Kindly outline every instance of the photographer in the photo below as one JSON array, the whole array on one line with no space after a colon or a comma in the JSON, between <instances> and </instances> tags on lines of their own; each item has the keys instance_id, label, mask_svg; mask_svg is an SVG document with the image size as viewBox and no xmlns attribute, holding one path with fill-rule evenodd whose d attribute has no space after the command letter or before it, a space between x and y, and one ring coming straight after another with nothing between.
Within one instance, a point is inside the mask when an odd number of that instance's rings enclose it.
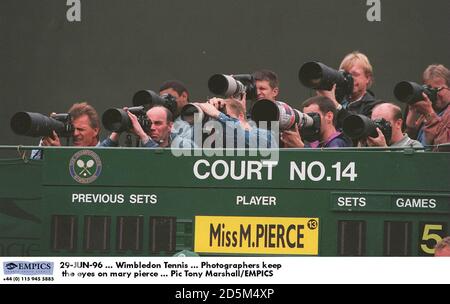
<instances>
[{"instance_id":1,"label":"photographer","mask_svg":"<svg viewBox=\"0 0 450 304\"><path fill-rule=\"evenodd\" d=\"M406 129L408 134L419 141L424 145L434 145L433 151L444 150L439 148L438 145L443 144L450 143L450 88L450 71L444 65L429 65L423 73L423 80L426 85L433 89L437 89L436 103L432 103L427 95L423 94L424 99L409 106L409 112L406 118Z\"/></svg>"},{"instance_id":2,"label":"photographer","mask_svg":"<svg viewBox=\"0 0 450 304\"><path fill-rule=\"evenodd\" d=\"M140 141L142 147L152 148L159 147L170 147L173 140L175 140L176 135L171 133L173 124L173 115L166 107L157 105L149 109L146 113L146 115L150 123L148 133L144 131L138 120L137 116L130 112L125 107L124 109L127 113L132 125L132 132L139 137ZM100 144L103 147L117 147L119 144L120 133L112 132L110 136ZM195 145L189 140L179 140L180 148L191 148Z\"/></svg>"},{"instance_id":3,"label":"photographer","mask_svg":"<svg viewBox=\"0 0 450 304\"><path fill-rule=\"evenodd\" d=\"M177 104L177 113L175 113L175 118L176 118L180 115L181 111L181 110L185 105L189 103L189 93L185 85L181 82L176 80L171 80L173 81L167 81L162 84L161 85L159 91L160 96L163 96L165 94L169 94L175 97Z\"/></svg>"},{"instance_id":4,"label":"photographer","mask_svg":"<svg viewBox=\"0 0 450 304\"><path fill-rule=\"evenodd\" d=\"M379 119L383 119L390 123L392 132L391 138L389 142L387 142L385 137L382 132L379 128L376 129L378 133L378 137L375 138L368 136L365 142L362 142L362 146L366 144L371 147L375 146L382 147L419 147L417 148L423 147L421 143L417 141L412 139L406 134L402 133L402 128L403 122L401 109L397 106L393 104L385 102L377 105L373 110L371 118L373 120Z\"/></svg>"},{"instance_id":5,"label":"photographer","mask_svg":"<svg viewBox=\"0 0 450 304\"><path fill-rule=\"evenodd\" d=\"M278 77L276 73L272 71L263 69L264 70L259 70L253 73L253 76L255 80L257 93L257 100L265 99L268 100L275 101L279 93L279 82Z\"/></svg>"},{"instance_id":6,"label":"photographer","mask_svg":"<svg viewBox=\"0 0 450 304\"><path fill-rule=\"evenodd\" d=\"M350 96L346 96L343 101L339 105L334 94L335 87L332 91L318 91L318 95L325 96L333 100L338 111L337 118L337 127L341 128L345 118L352 114L361 114L371 118L372 109L381 102L376 100L373 93L368 90L373 82L373 69L367 56L361 52L355 51L345 56L340 65L339 69L343 70L351 74L353 81L353 90Z\"/></svg>"},{"instance_id":7,"label":"photographer","mask_svg":"<svg viewBox=\"0 0 450 304\"><path fill-rule=\"evenodd\" d=\"M307 99L302 105L304 113L318 113L321 119L320 132L320 140L306 144L305 145L302 139L297 125L295 130L289 130L282 133L280 138L286 148L327 148L348 147L352 146L352 141L341 132L336 130L335 123L336 115L337 111L333 101L327 97L321 96L317 96Z\"/></svg>"},{"instance_id":8,"label":"photographer","mask_svg":"<svg viewBox=\"0 0 450 304\"><path fill-rule=\"evenodd\" d=\"M245 116L245 111L242 103L245 102L245 95L242 102L231 98L227 99L213 98L206 103L196 103L197 106L200 107L205 114L221 123L225 127L224 131L227 139L230 135L233 137L234 145L233 143L234 148L244 148L239 146L238 138L243 137L245 148L274 148L278 146L274 136L267 130L258 128L254 125L248 122ZM218 110L222 109L226 114Z\"/></svg>"},{"instance_id":9,"label":"photographer","mask_svg":"<svg viewBox=\"0 0 450 304\"><path fill-rule=\"evenodd\" d=\"M76 103L68 110L73 128L72 141L73 146L87 147L90 146L98 146L99 144L100 123L98 115L96 111L92 106L85 102L81 103ZM54 130L52 136L42 138L39 146L61 146L61 142L59 137ZM43 154L41 150L33 150L31 154L31 159L42 159Z\"/></svg>"},{"instance_id":10,"label":"photographer","mask_svg":"<svg viewBox=\"0 0 450 304\"><path fill-rule=\"evenodd\" d=\"M275 101L279 93L279 82L278 77L276 73L270 70L264 69L255 71L252 75L255 80L256 92L256 100L251 100L249 105L243 102L244 109L246 113L246 119L251 120L251 116L250 112L255 102L258 100L266 99L267 100Z\"/></svg>"}]
</instances>

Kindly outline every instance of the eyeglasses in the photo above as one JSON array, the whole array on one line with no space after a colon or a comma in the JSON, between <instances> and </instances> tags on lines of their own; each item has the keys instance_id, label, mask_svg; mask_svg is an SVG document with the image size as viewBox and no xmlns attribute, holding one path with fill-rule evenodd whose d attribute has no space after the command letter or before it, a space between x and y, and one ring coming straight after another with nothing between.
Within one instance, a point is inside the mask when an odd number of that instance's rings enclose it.
<instances>
[{"instance_id":1,"label":"eyeglasses","mask_svg":"<svg viewBox=\"0 0 450 304\"><path fill-rule=\"evenodd\" d=\"M447 87L437 87L439 88L435 88L435 89L437 93L441 91L442 90L446 89L449 90L449 88Z\"/></svg>"}]
</instances>

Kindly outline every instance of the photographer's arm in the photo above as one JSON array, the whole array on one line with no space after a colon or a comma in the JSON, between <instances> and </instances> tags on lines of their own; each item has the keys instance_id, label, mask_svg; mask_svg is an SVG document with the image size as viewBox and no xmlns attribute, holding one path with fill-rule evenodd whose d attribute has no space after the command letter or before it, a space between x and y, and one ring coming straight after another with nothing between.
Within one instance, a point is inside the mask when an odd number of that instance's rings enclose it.
<instances>
[{"instance_id":1,"label":"photographer's arm","mask_svg":"<svg viewBox=\"0 0 450 304\"><path fill-rule=\"evenodd\" d=\"M339 102L337 101L335 93L336 89L336 84L334 84L331 90L317 90L316 92L318 96L321 96L326 97L333 101L334 105L335 103L336 108L339 108L340 106Z\"/></svg>"},{"instance_id":2,"label":"photographer's arm","mask_svg":"<svg viewBox=\"0 0 450 304\"><path fill-rule=\"evenodd\" d=\"M339 129L342 128L344 119L353 114L348 111L348 110L343 108L341 104L337 101L335 93L336 88L336 84L335 83L330 91L324 90L317 90L316 92L318 96L321 96L329 98L333 102L336 107L337 111L336 122L337 122L337 126Z\"/></svg>"},{"instance_id":3,"label":"photographer's arm","mask_svg":"<svg viewBox=\"0 0 450 304\"><path fill-rule=\"evenodd\" d=\"M209 116L217 119L220 113L220 109L223 109L225 106L225 100L221 98L217 98L215 97L210 99L205 103L197 103L198 106Z\"/></svg>"},{"instance_id":4,"label":"photographer's arm","mask_svg":"<svg viewBox=\"0 0 450 304\"><path fill-rule=\"evenodd\" d=\"M420 126L423 122L424 120L424 116L419 114L416 110L411 104L407 109L405 120L405 132L412 138L417 138L418 131Z\"/></svg>"},{"instance_id":5,"label":"photographer's arm","mask_svg":"<svg viewBox=\"0 0 450 304\"><path fill-rule=\"evenodd\" d=\"M222 105L223 100L216 98L214 98L209 101L210 102L204 103L196 103L197 106L201 108L204 113L210 117L217 119L218 119L219 116L221 112L218 110Z\"/></svg>"},{"instance_id":6,"label":"photographer's arm","mask_svg":"<svg viewBox=\"0 0 450 304\"><path fill-rule=\"evenodd\" d=\"M120 133L112 132L110 136L100 143L99 147L118 147L119 145L119 141Z\"/></svg>"},{"instance_id":7,"label":"photographer's arm","mask_svg":"<svg viewBox=\"0 0 450 304\"><path fill-rule=\"evenodd\" d=\"M432 102L431 101L426 94L422 93L422 94L425 100L417 102L415 104L411 105L411 109L416 112L423 115L425 119L425 125L430 124L435 120L439 117L438 116L435 112L432 106Z\"/></svg>"}]
</instances>

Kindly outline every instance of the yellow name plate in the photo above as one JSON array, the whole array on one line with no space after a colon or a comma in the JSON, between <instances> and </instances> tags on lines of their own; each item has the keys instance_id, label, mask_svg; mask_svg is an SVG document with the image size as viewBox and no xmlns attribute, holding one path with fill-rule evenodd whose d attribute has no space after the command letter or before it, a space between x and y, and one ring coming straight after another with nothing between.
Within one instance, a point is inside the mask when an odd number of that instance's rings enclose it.
<instances>
[{"instance_id":1,"label":"yellow name plate","mask_svg":"<svg viewBox=\"0 0 450 304\"><path fill-rule=\"evenodd\" d=\"M195 216L195 252L210 253L258 254L308 255L318 255L319 219L315 218L260 217L205 216Z\"/></svg>"}]
</instances>

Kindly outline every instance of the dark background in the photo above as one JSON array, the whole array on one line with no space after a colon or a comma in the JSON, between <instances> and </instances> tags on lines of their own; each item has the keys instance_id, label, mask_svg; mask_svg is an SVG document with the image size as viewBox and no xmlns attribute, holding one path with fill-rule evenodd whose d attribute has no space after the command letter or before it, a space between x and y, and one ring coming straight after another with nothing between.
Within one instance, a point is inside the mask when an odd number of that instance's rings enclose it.
<instances>
[{"instance_id":1,"label":"dark background","mask_svg":"<svg viewBox=\"0 0 450 304\"><path fill-rule=\"evenodd\" d=\"M129 105L134 92L141 89L157 90L162 82L169 79L179 79L186 83L191 93L191 100L203 100L208 96L207 81L211 74L220 73L232 74L249 73L261 68L268 68L278 73L281 83L280 99L295 106L313 93L300 85L297 75L300 66L306 61L318 60L336 68L347 53L357 49L366 53L374 67L375 83L372 88L378 98L394 101L392 91L395 84L401 80L421 81L421 74L428 64L441 63L450 67L450 0L381 0L381 22L368 22L366 0L323 0L281 1L167 0L81 0L81 22L69 23L66 18L68 7L65 0L0 0L0 7L0 100L2 107L0 114L0 144L36 144L37 139L15 136L9 126L10 119L17 110L45 113L66 111L74 102L87 101L96 107L100 115L108 108Z\"/></svg>"}]
</instances>

